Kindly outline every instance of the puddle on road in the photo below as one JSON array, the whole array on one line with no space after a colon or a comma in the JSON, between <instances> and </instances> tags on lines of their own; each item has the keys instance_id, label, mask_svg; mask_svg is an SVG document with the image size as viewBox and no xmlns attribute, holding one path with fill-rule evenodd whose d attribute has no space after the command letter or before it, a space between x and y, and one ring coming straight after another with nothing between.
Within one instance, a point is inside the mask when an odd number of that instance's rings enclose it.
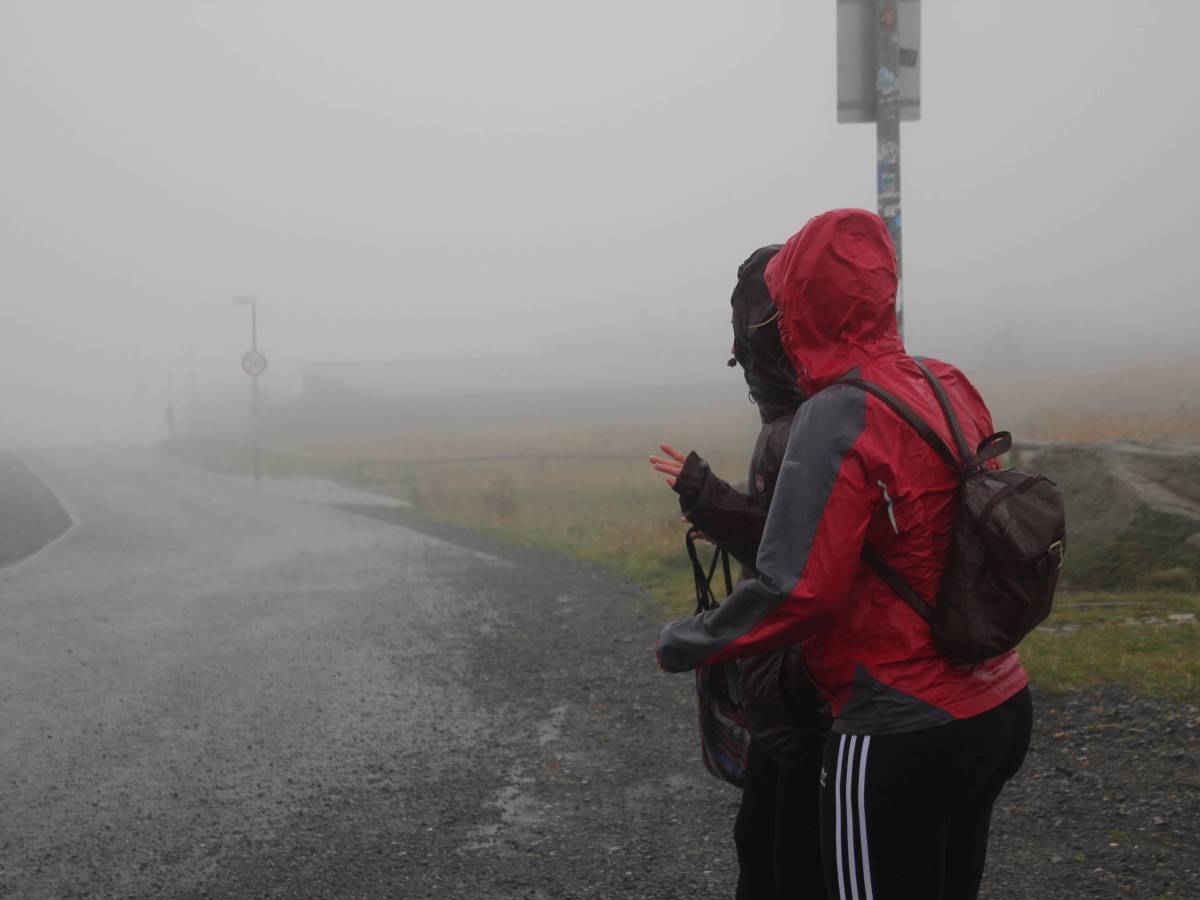
<instances>
[{"instance_id":1,"label":"puddle on road","mask_svg":"<svg viewBox=\"0 0 1200 900\"><path fill-rule=\"evenodd\" d=\"M258 490L275 497L320 505L346 505L369 506L388 508L411 507L411 502L394 497L356 489L330 480L298 477L294 478L265 478L258 483ZM237 481L246 481L243 477Z\"/></svg>"},{"instance_id":2,"label":"puddle on road","mask_svg":"<svg viewBox=\"0 0 1200 900\"><path fill-rule=\"evenodd\" d=\"M470 831L458 849L463 853L496 850L506 835L511 835L510 842L516 842L542 824L544 807L528 789L538 780L525 774L525 764L518 762L509 768L505 786L498 790L492 798L483 804L485 810L499 810L499 821L480 825ZM549 715L535 724L538 746L544 748L560 739L569 705L564 703L550 710Z\"/></svg>"},{"instance_id":3,"label":"puddle on road","mask_svg":"<svg viewBox=\"0 0 1200 900\"><path fill-rule=\"evenodd\" d=\"M559 739L561 735L564 718L569 708L565 703L551 710L549 718L537 724L539 746L544 747L548 744Z\"/></svg>"}]
</instances>

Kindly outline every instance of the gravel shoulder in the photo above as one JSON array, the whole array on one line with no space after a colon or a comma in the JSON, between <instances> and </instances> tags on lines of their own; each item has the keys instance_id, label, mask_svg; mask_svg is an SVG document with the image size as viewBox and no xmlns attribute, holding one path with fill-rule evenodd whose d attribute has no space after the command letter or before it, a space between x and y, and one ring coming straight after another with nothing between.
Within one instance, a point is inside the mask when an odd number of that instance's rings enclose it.
<instances>
[{"instance_id":1,"label":"gravel shoulder","mask_svg":"<svg viewBox=\"0 0 1200 900\"><path fill-rule=\"evenodd\" d=\"M487 571L485 586L469 571L445 586L447 602L481 591L506 600L462 627L473 643L474 670L468 674L479 707L492 710L496 723L478 735L477 754L439 769L426 783L427 796L408 798L421 820L391 896L410 898L604 898L715 898L732 896L736 865L730 836L737 792L708 775L699 760L690 679L665 677L653 664L658 615L638 589L594 568L542 552L515 548L455 528L421 525L423 532L508 561L512 566ZM414 520L402 510L372 508L358 510L370 516L413 526ZM473 772L481 766L492 774L487 793L479 794ZM326 896L346 896L332 884Z\"/></svg>"},{"instance_id":2,"label":"gravel shoulder","mask_svg":"<svg viewBox=\"0 0 1200 900\"><path fill-rule=\"evenodd\" d=\"M491 823L488 840L476 849L475 896L649 898L730 897L736 864L730 835L738 794L703 772L696 745L690 680L661 674L654 665L651 649L661 615L633 588L594 569L503 544L454 527L423 523L401 510L363 510L513 561L509 576L537 587L525 591L527 603L502 611L502 620L480 637L478 691L528 720L523 729L552 736L531 754L511 745L498 755L512 774L511 804L497 796L499 818ZM990 898L1200 897L1200 709L1197 704L1164 704L1140 698L1123 689L1108 688L1058 696L1035 691L1036 717L1033 744L1023 769L998 800L983 896ZM438 866L436 853L427 872L414 875L412 896L451 897L465 887L456 865ZM494 883L486 873L508 873ZM551 714L537 722L537 708Z\"/></svg>"}]
</instances>

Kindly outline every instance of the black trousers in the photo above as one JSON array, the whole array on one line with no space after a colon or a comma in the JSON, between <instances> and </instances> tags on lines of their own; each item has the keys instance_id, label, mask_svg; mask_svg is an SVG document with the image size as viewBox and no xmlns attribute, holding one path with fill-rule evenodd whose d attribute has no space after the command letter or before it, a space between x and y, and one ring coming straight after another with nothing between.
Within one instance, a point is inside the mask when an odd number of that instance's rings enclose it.
<instances>
[{"instance_id":1,"label":"black trousers","mask_svg":"<svg viewBox=\"0 0 1200 900\"><path fill-rule=\"evenodd\" d=\"M1032 727L1032 704L1027 688L988 712L972 718L907 733L883 735L833 735L827 744L821 775L821 839L828 896L840 900L972 900L977 897L985 862L992 807L1005 783L1020 769L1028 749Z\"/></svg>"},{"instance_id":2,"label":"black trousers","mask_svg":"<svg viewBox=\"0 0 1200 900\"><path fill-rule=\"evenodd\" d=\"M825 879L820 850L820 819L818 785L824 735L813 735L806 760L787 765L776 764L755 741L751 740L741 800L734 829L739 868L736 900L817 900L824 896Z\"/></svg>"}]
</instances>

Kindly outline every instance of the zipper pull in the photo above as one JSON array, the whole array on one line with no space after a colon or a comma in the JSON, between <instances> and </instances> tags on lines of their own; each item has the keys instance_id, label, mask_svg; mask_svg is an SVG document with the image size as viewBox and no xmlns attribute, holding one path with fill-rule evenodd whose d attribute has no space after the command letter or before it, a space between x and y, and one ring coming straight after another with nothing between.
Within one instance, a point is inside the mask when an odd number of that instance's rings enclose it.
<instances>
[{"instance_id":1,"label":"zipper pull","mask_svg":"<svg viewBox=\"0 0 1200 900\"><path fill-rule=\"evenodd\" d=\"M889 520L895 534L899 536L899 531L894 511L894 506L893 501L888 492L886 484L881 481L877 481L878 486L881 488L884 499L887 505L887 511Z\"/></svg>"}]
</instances>

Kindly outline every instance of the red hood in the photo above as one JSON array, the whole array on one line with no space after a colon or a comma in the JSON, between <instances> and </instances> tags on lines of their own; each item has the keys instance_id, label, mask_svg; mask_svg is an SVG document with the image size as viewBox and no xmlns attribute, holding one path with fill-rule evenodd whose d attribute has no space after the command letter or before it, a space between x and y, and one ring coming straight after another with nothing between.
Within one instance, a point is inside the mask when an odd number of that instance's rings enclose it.
<instances>
[{"instance_id":1,"label":"red hood","mask_svg":"<svg viewBox=\"0 0 1200 900\"><path fill-rule=\"evenodd\" d=\"M765 279L769 291L780 312L779 331L796 371L799 385L810 396L868 359L905 350L897 328L895 304L898 277L895 251L882 218L862 209L843 209L826 212L812 219L788 241L766 268Z\"/></svg>"}]
</instances>

